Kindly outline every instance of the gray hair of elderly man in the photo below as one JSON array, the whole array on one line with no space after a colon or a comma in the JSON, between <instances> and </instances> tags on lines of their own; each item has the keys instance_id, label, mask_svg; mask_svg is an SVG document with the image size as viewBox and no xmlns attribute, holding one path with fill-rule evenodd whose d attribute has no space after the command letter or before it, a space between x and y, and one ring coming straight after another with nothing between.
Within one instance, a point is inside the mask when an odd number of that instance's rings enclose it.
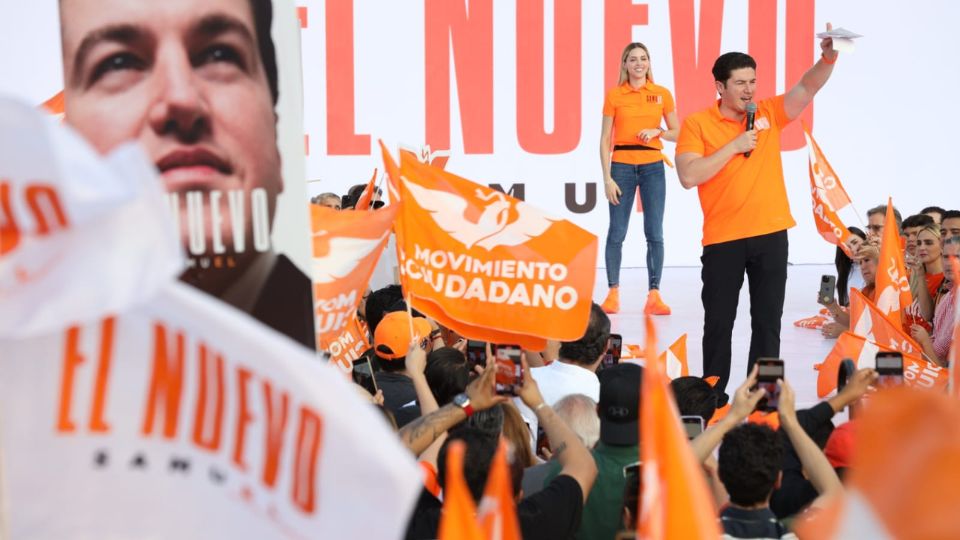
<instances>
[{"instance_id":1,"label":"gray hair of elderly man","mask_svg":"<svg viewBox=\"0 0 960 540\"><path fill-rule=\"evenodd\" d=\"M597 411L597 403L588 396L581 394L571 394L561 399L554 404L553 409L576 434L587 448L593 448L599 439L600 435L600 421Z\"/></svg>"}]
</instances>

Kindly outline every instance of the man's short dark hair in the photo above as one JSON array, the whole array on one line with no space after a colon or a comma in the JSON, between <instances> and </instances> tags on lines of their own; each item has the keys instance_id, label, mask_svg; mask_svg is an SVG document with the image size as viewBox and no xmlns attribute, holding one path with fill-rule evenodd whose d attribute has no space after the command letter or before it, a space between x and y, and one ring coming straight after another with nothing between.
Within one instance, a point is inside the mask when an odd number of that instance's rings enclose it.
<instances>
[{"instance_id":1,"label":"man's short dark hair","mask_svg":"<svg viewBox=\"0 0 960 540\"><path fill-rule=\"evenodd\" d=\"M868 220L872 215L879 214L886 216L887 205L879 205L872 208L867 211ZM894 207L893 209L894 215L898 230L902 231L903 227L903 221L900 212Z\"/></svg>"},{"instance_id":2,"label":"man's short dark hair","mask_svg":"<svg viewBox=\"0 0 960 540\"><path fill-rule=\"evenodd\" d=\"M463 474L467 485L475 501L479 501L482 497L483 492L492 460L499 442L499 433L492 434L475 428L466 427L451 429L439 452L437 460L438 480L441 487L445 487L447 472L447 454L449 445L455 441L463 441L466 446Z\"/></svg>"},{"instance_id":3,"label":"man's short dark hair","mask_svg":"<svg viewBox=\"0 0 960 540\"><path fill-rule=\"evenodd\" d=\"M915 227L924 227L935 224L933 218L923 213L912 215L903 220L902 227L903 229Z\"/></svg>"},{"instance_id":4,"label":"man's short dark hair","mask_svg":"<svg viewBox=\"0 0 960 540\"><path fill-rule=\"evenodd\" d=\"M272 0L249 0L255 28L257 42L259 46L259 52L271 94L273 105L277 105L279 96L278 81L278 72L275 48L271 35L272 17Z\"/></svg>"},{"instance_id":5,"label":"man's short dark hair","mask_svg":"<svg viewBox=\"0 0 960 540\"><path fill-rule=\"evenodd\" d=\"M680 415L687 416L701 416L706 424L713 417L717 404L717 394L713 387L700 377L690 376L684 376L671 380L671 386Z\"/></svg>"},{"instance_id":6,"label":"man's short dark hair","mask_svg":"<svg viewBox=\"0 0 960 540\"><path fill-rule=\"evenodd\" d=\"M371 336L375 331L377 326L389 308L398 302L403 300L403 293L400 285L392 284L371 292L367 299L365 310L365 316Z\"/></svg>"},{"instance_id":7,"label":"man's short dark hair","mask_svg":"<svg viewBox=\"0 0 960 540\"><path fill-rule=\"evenodd\" d=\"M458 349L451 347L442 347L429 352L425 369L425 376L428 384L439 406L444 405L451 402L454 396L464 391L471 377L471 370L463 353Z\"/></svg>"},{"instance_id":8,"label":"man's short dark hair","mask_svg":"<svg viewBox=\"0 0 960 540\"><path fill-rule=\"evenodd\" d=\"M610 321L599 305L594 302L591 306L589 321L584 335L576 341L562 343L559 352L561 358L586 366L593 364L607 348L610 335Z\"/></svg>"},{"instance_id":9,"label":"man's short dark hair","mask_svg":"<svg viewBox=\"0 0 960 540\"><path fill-rule=\"evenodd\" d=\"M921 210L920 214L937 213L943 216L946 211L942 208L938 206L929 206Z\"/></svg>"},{"instance_id":10,"label":"man's short dark hair","mask_svg":"<svg viewBox=\"0 0 960 540\"><path fill-rule=\"evenodd\" d=\"M766 502L772 493L780 472L783 456L783 449L777 434L767 426L748 423L736 427L725 435L719 450L718 467L719 476L730 497L731 502L740 506L751 506Z\"/></svg>"},{"instance_id":11,"label":"man's short dark hair","mask_svg":"<svg viewBox=\"0 0 960 540\"><path fill-rule=\"evenodd\" d=\"M757 66L755 61L750 55L739 52L728 52L717 58L713 66L712 71L715 81L725 83L731 76L734 70L745 68L751 68L755 70Z\"/></svg>"},{"instance_id":12,"label":"man's short dark hair","mask_svg":"<svg viewBox=\"0 0 960 540\"><path fill-rule=\"evenodd\" d=\"M948 219L960 219L960 210L947 210L942 213L941 223Z\"/></svg>"}]
</instances>

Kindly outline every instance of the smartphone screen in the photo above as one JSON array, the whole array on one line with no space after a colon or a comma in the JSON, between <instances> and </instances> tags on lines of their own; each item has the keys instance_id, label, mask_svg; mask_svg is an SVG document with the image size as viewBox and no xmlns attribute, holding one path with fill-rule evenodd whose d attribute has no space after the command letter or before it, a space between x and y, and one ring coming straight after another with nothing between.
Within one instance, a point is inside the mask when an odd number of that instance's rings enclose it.
<instances>
[{"instance_id":1,"label":"smartphone screen","mask_svg":"<svg viewBox=\"0 0 960 540\"><path fill-rule=\"evenodd\" d=\"M607 368L617 364L620 362L622 349L622 336L618 334L611 334L609 341L610 344L601 363L601 368Z\"/></svg>"},{"instance_id":2,"label":"smartphone screen","mask_svg":"<svg viewBox=\"0 0 960 540\"><path fill-rule=\"evenodd\" d=\"M516 395L522 385L523 375L521 360L521 350L519 346L515 345L497 345L493 347L496 364L495 386L497 394Z\"/></svg>"},{"instance_id":3,"label":"smartphone screen","mask_svg":"<svg viewBox=\"0 0 960 540\"><path fill-rule=\"evenodd\" d=\"M467 340L466 357L471 368L476 365L485 366L486 362L486 343L482 341L472 340Z\"/></svg>"},{"instance_id":4,"label":"smartphone screen","mask_svg":"<svg viewBox=\"0 0 960 540\"><path fill-rule=\"evenodd\" d=\"M878 379L877 386L882 387L901 385L903 381L903 361L902 354L897 352L878 352L876 356L876 370L878 374Z\"/></svg>"},{"instance_id":5,"label":"smartphone screen","mask_svg":"<svg viewBox=\"0 0 960 540\"><path fill-rule=\"evenodd\" d=\"M835 297L836 277L832 275L823 275L821 279L820 290L819 295L820 299L820 303L825 305L833 303Z\"/></svg>"},{"instance_id":6,"label":"smartphone screen","mask_svg":"<svg viewBox=\"0 0 960 540\"><path fill-rule=\"evenodd\" d=\"M704 429L704 421L701 416L694 415L690 416L680 416L688 439L692 440L701 434Z\"/></svg>"},{"instance_id":7,"label":"smartphone screen","mask_svg":"<svg viewBox=\"0 0 960 540\"><path fill-rule=\"evenodd\" d=\"M780 387L777 381L785 377L784 363L782 359L760 358L757 361L759 366L757 387L762 388L767 392L758 404L757 409L764 411L773 411L777 410L779 403L780 391Z\"/></svg>"}]
</instances>

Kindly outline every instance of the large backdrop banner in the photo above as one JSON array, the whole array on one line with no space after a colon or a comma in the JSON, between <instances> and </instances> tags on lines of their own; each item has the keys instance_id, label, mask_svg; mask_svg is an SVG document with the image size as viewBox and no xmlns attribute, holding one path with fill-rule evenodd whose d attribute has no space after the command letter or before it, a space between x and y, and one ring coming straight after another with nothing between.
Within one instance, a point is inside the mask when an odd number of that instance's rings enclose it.
<instances>
[{"instance_id":1,"label":"large backdrop banner","mask_svg":"<svg viewBox=\"0 0 960 540\"><path fill-rule=\"evenodd\" d=\"M952 54L960 45L954 22L960 19L960 4L950 2L770 0L423 0L400 2L377 0L297 0L303 68L303 147L310 194L329 191L343 194L350 185L365 182L379 162L378 137L392 149L401 144L451 151L447 170L466 178L480 178L559 217L572 220L604 241L608 219L598 152L604 91L615 82L620 52L626 43L637 40L649 46L654 80L674 93L680 119L705 106L715 97L709 68L720 53L736 49L751 53L758 61L758 98L788 90L815 60L819 48L815 35L828 21L863 35L854 53L842 53L832 77L803 118L855 203L839 215L846 225L860 225L865 211L893 196L905 216L935 202L946 206L944 168L936 157L952 154L951 121L924 121L950 110L960 79ZM16 46L0 50L0 89L40 103L62 87L56 0L5 4L0 10L0 34ZM785 133L783 162L792 212L799 225L790 232L791 263L832 262L834 250L819 237L811 210L806 149L798 121ZM665 231L666 265L699 265L701 212L695 192L682 190L673 169L668 169ZM642 266L646 252L641 226L633 226L625 244L623 266ZM674 145L667 142L665 153L672 157ZM908 136L919 131L923 141Z\"/></svg>"}]
</instances>

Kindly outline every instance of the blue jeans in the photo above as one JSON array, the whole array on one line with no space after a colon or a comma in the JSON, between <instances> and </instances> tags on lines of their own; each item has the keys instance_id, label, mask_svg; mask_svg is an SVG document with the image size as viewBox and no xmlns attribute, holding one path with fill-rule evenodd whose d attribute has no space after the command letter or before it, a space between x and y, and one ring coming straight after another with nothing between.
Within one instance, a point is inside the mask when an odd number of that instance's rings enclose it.
<instances>
[{"instance_id":1,"label":"blue jeans","mask_svg":"<svg viewBox=\"0 0 960 540\"><path fill-rule=\"evenodd\" d=\"M665 176L663 160L654 163L635 165L611 162L611 177L621 190L620 205L609 205L610 221L605 250L606 270L609 287L618 286L622 254L622 245L626 235L631 214L633 211L635 194L639 186L643 206L644 230L647 243L646 259L648 274L648 289L658 289L661 276L664 257L663 236L663 220L665 201Z\"/></svg>"}]
</instances>

